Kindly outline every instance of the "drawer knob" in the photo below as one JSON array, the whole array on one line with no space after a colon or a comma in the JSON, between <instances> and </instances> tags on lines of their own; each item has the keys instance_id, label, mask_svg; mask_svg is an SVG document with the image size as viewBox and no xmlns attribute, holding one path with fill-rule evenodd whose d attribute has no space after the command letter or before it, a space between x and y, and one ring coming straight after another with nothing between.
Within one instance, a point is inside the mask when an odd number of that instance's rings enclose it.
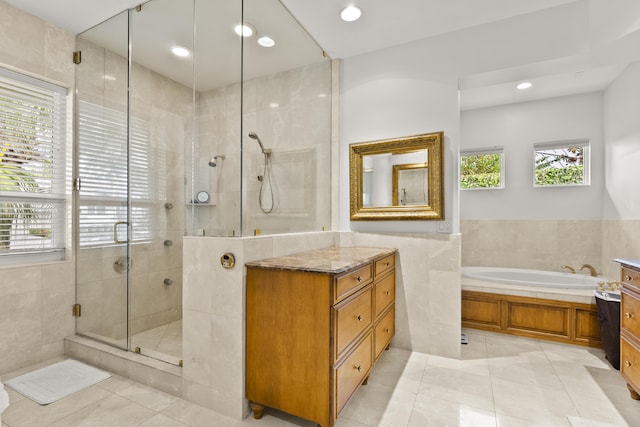
<instances>
[{"instance_id":1,"label":"drawer knob","mask_svg":"<svg viewBox=\"0 0 640 427\"><path fill-rule=\"evenodd\" d=\"M633 364L629 361L625 361L625 363L624 363L626 367L631 367L632 365Z\"/></svg>"},{"instance_id":2,"label":"drawer knob","mask_svg":"<svg viewBox=\"0 0 640 427\"><path fill-rule=\"evenodd\" d=\"M363 319L362 315L358 315L357 318L358 321L362 321Z\"/></svg>"},{"instance_id":3,"label":"drawer knob","mask_svg":"<svg viewBox=\"0 0 640 427\"><path fill-rule=\"evenodd\" d=\"M360 372L362 368L361 367L360 365L356 366L355 369L359 372Z\"/></svg>"},{"instance_id":4,"label":"drawer knob","mask_svg":"<svg viewBox=\"0 0 640 427\"><path fill-rule=\"evenodd\" d=\"M624 314L625 318L630 319L633 317L633 314L629 312L627 312Z\"/></svg>"},{"instance_id":5,"label":"drawer knob","mask_svg":"<svg viewBox=\"0 0 640 427\"><path fill-rule=\"evenodd\" d=\"M388 334L390 334L390 329L389 328L385 328L384 331Z\"/></svg>"},{"instance_id":6,"label":"drawer knob","mask_svg":"<svg viewBox=\"0 0 640 427\"><path fill-rule=\"evenodd\" d=\"M356 280L359 282L362 281L362 277L360 276L358 276Z\"/></svg>"},{"instance_id":7,"label":"drawer knob","mask_svg":"<svg viewBox=\"0 0 640 427\"><path fill-rule=\"evenodd\" d=\"M624 278L625 281L631 281L632 279L633 278L629 275L625 275Z\"/></svg>"},{"instance_id":8,"label":"drawer knob","mask_svg":"<svg viewBox=\"0 0 640 427\"><path fill-rule=\"evenodd\" d=\"M387 267L390 266L390 262L386 262L385 264Z\"/></svg>"},{"instance_id":9,"label":"drawer knob","mask_svg":"<svg viewBox=\"0 0 640 427\"><path fill-rule=\"evenodd\" d=\"M385 294L385 295L390 296L391 294L391 292L390 291L386 291Z\"/></svg>"}]
</instances>

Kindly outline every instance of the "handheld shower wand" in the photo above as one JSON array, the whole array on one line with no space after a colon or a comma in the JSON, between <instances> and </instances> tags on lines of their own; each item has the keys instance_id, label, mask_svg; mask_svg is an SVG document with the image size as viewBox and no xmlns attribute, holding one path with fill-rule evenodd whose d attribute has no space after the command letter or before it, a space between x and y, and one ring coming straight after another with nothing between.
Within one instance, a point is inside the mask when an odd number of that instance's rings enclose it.
<instances>
[{"instance_id":1,"label":"handheld shower wand","mask_svg":"<svg viewBox=\"0 0 640 427\"><path fill-rule=\"evenodd\" d=\"M255 132L251 132L247 135L251 138L257 141L261 149L262 153L266 155L266 156L270 156L272 151L271 149L265 149L260 139L256 133Z\"/></svg>"},{"instance_id":2,"label":"handheld shower wand","mask_svg":"<svg viewBox=\"0 0 640 427\"><path fill-rule=\"evenodd\" d=\"M274 211L276 203L274 189L274 185L272 181L271 170L271 157L272 149L265 149L258 135L254 132L250 132L247 136L257 141L264 156L264 166L263 175L258 175L258 179L260 182L259 203L261 209L266 215ZM263 193L267 193L270 198L270 207L265 206L266 202L263 198Z\"/></svg>"}]
</instances>

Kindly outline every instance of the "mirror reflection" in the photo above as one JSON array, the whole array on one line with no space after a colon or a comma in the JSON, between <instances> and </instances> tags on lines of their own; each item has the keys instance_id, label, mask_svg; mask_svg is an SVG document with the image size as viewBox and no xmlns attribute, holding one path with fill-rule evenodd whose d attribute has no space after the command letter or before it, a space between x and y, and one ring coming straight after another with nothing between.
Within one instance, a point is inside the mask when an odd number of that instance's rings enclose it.
<instances>
[{"instance_id":1,"label":"mirror reflection","mask_svg":"<svg viewBox=\"0 0 640 427\"><path fill-rule=\"evenodd\" d=\"M428 174L428 167L426 162L422 163L394 165L392 180L393 186L392 203L394 206L419 205L426 205L428 202L428 187L429 183Z\"/></svg>"}]
</instances>

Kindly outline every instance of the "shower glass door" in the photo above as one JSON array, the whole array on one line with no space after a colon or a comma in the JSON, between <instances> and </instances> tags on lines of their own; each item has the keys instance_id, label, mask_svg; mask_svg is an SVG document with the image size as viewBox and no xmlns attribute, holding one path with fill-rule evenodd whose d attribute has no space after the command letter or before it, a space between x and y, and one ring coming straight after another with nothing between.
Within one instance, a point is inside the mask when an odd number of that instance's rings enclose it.
<instances>
[{"instance_id":1,"label":"shower glass door","mask_svg":"<svg viewBox=\"0 0 640 427\"><path fill-rule=\"evenodd\" d=\"M193 135L193 24L194 8L193 1L153 0L130 12L130 101L129 120L130 136L129 177L129 210L133 222L130 254L134 264L129 273L129 321L130 347L133 351L174 364L180 364L182 356L182 242L185 231L186 191L185 179L189 167L184 155L190 148Z\"/></svg>"},{"instance_id":2,"label":"shower glass door","mask_svg":"<svg viewBox=\"0 0 640 427\"><path fill-rule=\"evenodd\" d=\"M77 50L81 51L81 61L77 66L78 136L76 166L79 188L76 192L78 249L77 276L77 301L82 308L77 321L77 332L119 347L175 364L181 364L182 357L182 240L184 235L190 161L186 155L192 151L194 114L193 63L194 1L153 0L119 15L79 35L77 39ZM172 54L171 47L182 47L187 54L181 57Z\"/></svg>"},{"instance_id":3,"label":"shower glass door","mask_svg":"<svg viewBox=\"0 0 640 427\"><path fill-rule=\"evenodd\" d=\"M128 348L128 272L132 265L127 242L132 238L140 238L139 232L130 226L132 221L128 205L128 72L128 12L124 12L78 36L76 49L81 52L80 63L76 65L78 134L75 160L77 181L75 194L77 247L76 280L76 299L81 308L76 327L77 333L88 336L124 349Z\"/></svg>"}]
</instances>

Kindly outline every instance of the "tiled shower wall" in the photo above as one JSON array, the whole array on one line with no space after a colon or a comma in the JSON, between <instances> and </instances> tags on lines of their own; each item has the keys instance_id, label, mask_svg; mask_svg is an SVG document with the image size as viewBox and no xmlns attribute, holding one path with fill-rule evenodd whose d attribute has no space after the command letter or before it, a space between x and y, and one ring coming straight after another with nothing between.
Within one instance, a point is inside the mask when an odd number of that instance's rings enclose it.
<instances>
[{"instance_id":1,"label":"tiled shower wall","mask_svg":"<svg viewBox=\"0 0 640 427\"><path fill-rule=\"evenodd\" d=\"M0 268L0 374L37 363L64 354L64 337L74 333L74 319L71 315L71 307L75 300L74 265L70 260L56 263ZM71 58L75 43L74 36L46 22L27 14L0 0L0 63L13 68L60 82L72 91L74 83L74 67Z\"/></svg>"},{"instance_id":2,"label":"tiled shower wall","mask_svg":"<svg viewBox=\"0 0 640 427\"><path fill-rule=\"evenodd\" d=\"M640 221L636 220L462 220L461 224L462 240L462 266L490 266L561 271L561 265L569 265L577 270L585 263L593 265L599 273L612 280L619 279L619 265L611 260L615 258L637 258L640 253L640 240L631 237L640 235ZM581 273L588 274L586 269Z\"/></svg>"},{"instance_id":3,"label":"tiled shower wall","mask_svg":"<svg viewBox=\"0 0 640 427\"><path fill-rule=\"evenodd\" d=\"M210 192L214 206L196 208L196 229L203 229L206 235L224 236L239 235L241 181L243 186L243 235L252 235L257 228L263 234L272 234L329 229L331 217L330 185L327 181L331 168L331 63L327 61L251 80L244 83L242 105L242 135L240 135L240 84L199 93L197 153L196 173L199 179L196 190L203 189ZM247 137L250 132L257 132L266 149L272 149L271 162L271 175L274 192L275 208L272 213L264 213L259 206L260 175L265 175L264 159L257 142ZM227 157L214 168L207 167L207 160L215 154L223 154ZM271 195L264 177L263 203L265 207L271 207ZM239 143L242 137L242 180L240 179L241 165Z\"/></svg>"},{"instance_id":4,"label":"tiled shower wall","mask_svg":"<svg viewBox=\"0 0 640 427\"><path fill-rule=\"evenodd\" d=\"M184 145L190 145L191 137L190 122L192 90L142 66L134 65L132 71L132 116L147 125L150 145L149 170L152 189L152 200L141 202L151 210L152 241L131 245L130 293L129 316L132 334L180 319L182 315L182 239L184 231L185 203L185 170ZM126 254L126 248L121 245L108 247L87 247L78 249L77 298L82 305L83 315L78 322L78 333L89 332L115 339L123 339L126 332L127 310L127 282L125 274L114 271L113 265L117 257ZM79 48L83 51L82 63L76 68L79 98L126 113L127 102L127 67L125 58L80 39ZM113 80L104 80L105 69L113 76ZM164 278L172 279L173 285L164 285ZM171 240L172 246L164 246L164 240ZM170 209L164 208L167 201L174 206Z\"/></svg>"}]
</instances>

